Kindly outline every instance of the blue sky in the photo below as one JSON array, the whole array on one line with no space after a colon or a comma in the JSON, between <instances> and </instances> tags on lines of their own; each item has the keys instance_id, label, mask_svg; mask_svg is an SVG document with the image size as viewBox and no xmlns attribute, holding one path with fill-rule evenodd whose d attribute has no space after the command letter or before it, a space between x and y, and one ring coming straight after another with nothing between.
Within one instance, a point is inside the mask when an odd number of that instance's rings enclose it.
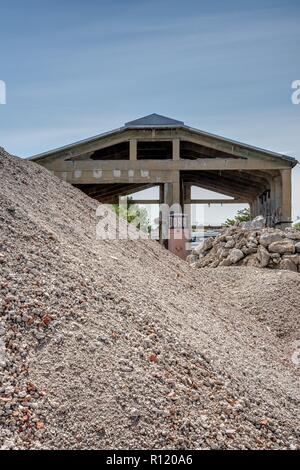
<instances>
[{"instance_id":1,"label":"blue sky","mask_svg":"<svg viewBox=\"0 0 300 470\"><path fill-rule=\"evenodd\" d=\"M0 105L0 144L10 152L22 156L28 156L121 126L124 122L153 112L177 118L192 126L272 150L289 153L300 160L300 106L291 103L291 82L300 78L300 3L296 1L209 1L177 0L143 1L129 0L117 1L89 0L55 1L50 2L1 0L0 61L0 80L5 80L7 87L7 105ZM300 216L300 171L297 167L294 178L294 216ZM220 218L222 213L217 208L215 217Z\"/></svg>"}]
</instances>

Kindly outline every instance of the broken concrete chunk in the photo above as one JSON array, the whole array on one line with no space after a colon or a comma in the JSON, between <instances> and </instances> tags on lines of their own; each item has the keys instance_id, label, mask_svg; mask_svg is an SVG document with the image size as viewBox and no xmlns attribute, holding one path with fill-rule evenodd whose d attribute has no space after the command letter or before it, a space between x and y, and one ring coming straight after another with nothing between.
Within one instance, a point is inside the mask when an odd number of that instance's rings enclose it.
<instances>
[{"instance_id":1,"label":"broken concrete chunk","mask_svg":"<svg viewBox=\"0 0 300 470\"><path fill-rule=\"evenodd\" d=\"M248 222L244 222L242 225L242 227L248 230L256 230L263 229L266 225L266 221L265 217L261 216L257 216L257 217L253 219L254 220Z\"/></svg>"},{"instance_id":2,"label":"broken concrete chunk","mask_svg":"<svg viewBox=\"0 0 300 470\"><path fill-rule=\"evenodd\" d=\"M264 247L268 247L271 244L275 242L283 240L284 237L281 231L276 231L274 232L266 232L261 235L259 239L260 244L264 246Z\"/></svg>"},{"instance_id":3,"label":"broken concrete chunk","mask_svg":"<svg viewBox=\"0 0 300 470\"><path fill-rule=\"evenodd\" d=\"M244 253L239 249L234 248L229 255L228 259L232 264L236 264L238 262L242 259L244 258Z\"/></svg>"},{"instance_id":4,"label":"broken concrete chunk","mask_svg":"<svg viewBox=\"0 0 300 470\"><path fill-rule=\"evenodd\" d=\"M295 270L290 264L291 261L296 267L300 266L300 240L300 231L289 229L283 229L267 228L250 230L236 226L224 229L223 233L214 239L207 239L198 247L193 252L193 258L189 257L188 261L199 267L209 267L239 265L244 266L252 266L261 268L280 269L280 264L282 260L283 269Z\"/></svg>"},{"instance_id":5,"label":"broken concrete chunk","mask_svg":"<svg viewBox=\"0 0 300 470\"><path fill-rule=\"evenodd\" d=\"M292 240L295 240L300 241L300 231L292 230L291 231L287 231L286 236L288 238Z\"/></svg>"},{"instance_id":6,"label":"broken concrete chunk","mask_svg":"<svg viewBox=\"0 0 300 470\"><path fill-rule=\"evenodd\" d=\"M292 261L295 265L298 265L300 262L300 255L296 254L292 254L288 255L283 255L282 257L283 261L284 259L288 259Z\"/></svg>"},{"instance_id":7,"label":"broken concrete chunk","mask_svg":"<svg viewBox=\"0 0 300 470\"><path fill-rule=\"evenodd\" d=\"M270 259L270 254L266 248L264 246L260 245L257 250L257 258L259 262L261 267L263 268L268 266Z\"/></svg>"},{"instance_id":8,"label":"broken concrete chunk","mask_svg":"<svg viewBox=\"0 0 300 470\"><path fill-rule=\"evenodd\" d=\"M289 259L282 259L279 265L279 269L292 271L297 272L297 267L295 263Z\"/></svg>"},{"instance_id":9,"label":"broken concrete chunk","mask_svg":"<svg viewBox=\"0 0 300 470\"><path fill-rule=\"evenodd\" d=\"M297 253L300 253L300 242L299 242L295 244L295 249Z\"/></svg>"},{"instance_id":10,"label":"broken concrete chunk","mask_svg":"<svg viewBox=\"0 0 300 470\"><path fill-rule=\"evenodd\" d=\"M194 253L197 254L203 253L211 249L212 248L214 239L212 237L206 239L195 248Z\"/></svg>"},{"instance_id":11,"label":"broken concrete chunk","mask_svg":"<svg viewBox=\"0 0 300 470\"><path fill-rule=\"evenodd\" d=\"M291 240L287 239L282 239L284 240L274 242L270 244L268 249L270 253L271 252L283 254L288 253L295 253L295 245Z\"/></svg>"}]
</instances>

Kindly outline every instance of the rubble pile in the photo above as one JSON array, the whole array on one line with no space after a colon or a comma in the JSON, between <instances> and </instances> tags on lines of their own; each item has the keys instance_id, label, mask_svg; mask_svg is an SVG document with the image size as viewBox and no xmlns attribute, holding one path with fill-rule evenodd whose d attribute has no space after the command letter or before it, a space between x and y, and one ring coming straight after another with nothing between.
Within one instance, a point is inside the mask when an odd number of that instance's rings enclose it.
<instances>
[{"instance_id":1,"label":"rubble pile","mask_svg":"<svg viewBox=\"0 0 300 470\"><path fill-rule=\"evenodd\" d=\"M253 230L236 226L226 229L215 238L207 238L194 249L192 253L187 259L190 264L196 268L211 267L213 268L232 265L287 270L296 272L300 272L300 231L292 228L288 228L284 230L279 229L265 228L258 230Z\"/></svg>"}]
</instances>

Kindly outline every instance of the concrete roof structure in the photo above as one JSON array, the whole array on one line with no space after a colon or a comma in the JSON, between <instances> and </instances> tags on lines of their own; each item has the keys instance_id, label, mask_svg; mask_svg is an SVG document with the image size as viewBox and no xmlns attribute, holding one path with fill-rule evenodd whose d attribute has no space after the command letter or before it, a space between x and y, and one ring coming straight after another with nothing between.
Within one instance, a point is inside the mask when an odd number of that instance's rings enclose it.
<instances>
[{"instance_id":1,"label":"concrete roof structure","mask_svg":"<svg viewBox=\"0 0 300 470\"><path fill-rule=\"evenodd\" d=\"M107 132L101 133L95 136L79 141L48 151L29 157L29 160L38 161L42 158L50 156L59 152L67 150L82 145L94 142L116 134L119 134L133 128L183 128L193 133L214 138L214 139L251 149L293 162L293 166L297 165L298 161L294 158L290 156L261 148L227 138L188 126L184 122L170 118L154 113L153 113L126 123L121 127Z\"/></svg>"},{"instance_id":2,"label":"concrete roof structure","mask_svg":"<svg viewBox=\"0 0 300 470\"><path fill-rule=\"evenodd\" d=\"M57 176L67 181L102 202L117 202L119 196L130 194L154 186L160 186L160 198L156 202L171 205L175 203L185 204L210 202L191 199L191 185L197 186L232 197L231 203L249 203L253 217L264 214L270 226L291 222L291 169L297 164L297 160L291 157L202 131L188 126L182 121L159 115L154 113L126 123L120 128L31 157L32 160L46 167ZM228 203L228 198L218 202Z\"/></svg>"}]
</instances>

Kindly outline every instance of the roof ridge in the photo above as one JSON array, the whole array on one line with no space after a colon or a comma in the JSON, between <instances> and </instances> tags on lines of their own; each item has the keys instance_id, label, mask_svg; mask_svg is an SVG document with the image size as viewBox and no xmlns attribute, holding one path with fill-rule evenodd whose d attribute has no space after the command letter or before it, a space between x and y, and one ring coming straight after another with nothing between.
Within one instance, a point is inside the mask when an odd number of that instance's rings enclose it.
<instances>
[{"instance_id":1,"label":"roof ridge","mask_svg":"<svg viewBox=\"0 0 300 470\"><path fill-rule=\"evenodd\" d=\"M184 126L184 122L165 116L155 113L153 113L142 117L125 123L125 127L137 127L144 126L142 127L161 126L175 126L179 127Z\"/></svg>"}]
</instances>

